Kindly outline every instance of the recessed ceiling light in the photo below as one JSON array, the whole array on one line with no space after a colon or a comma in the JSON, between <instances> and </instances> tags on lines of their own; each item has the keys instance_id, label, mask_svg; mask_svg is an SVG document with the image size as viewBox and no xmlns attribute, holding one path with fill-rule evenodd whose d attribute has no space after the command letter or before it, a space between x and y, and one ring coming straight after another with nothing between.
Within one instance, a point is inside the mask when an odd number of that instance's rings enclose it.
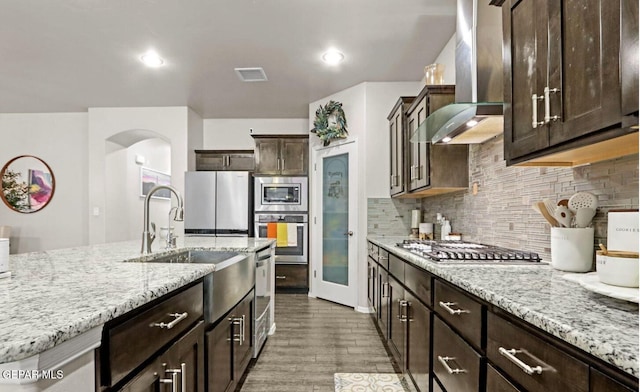
<instances>
[{"instance_id":1,"label":"recessed ceiling light","mask_svg":"<svg viewBox=\"0 0 640 392\"><path fill-rule=\"evenodd\" d=\"M336 65L340 63L344 58L344 55L340 52L334 49L330 49L322 55L322 60L326 63L330 65Z\"/></svg>"},{"instance_id":2,"label":"recessed ceiling light","mask_svg":"<svg viewBox=\"0 0 640 392\"><path fill-rule=\"evenodd\" d=\"M140 59L146 66L151 67L159 67L163 65L164 65L164 61L156 52L150 51L140 56Z\"/></svg>"}]
</instances>

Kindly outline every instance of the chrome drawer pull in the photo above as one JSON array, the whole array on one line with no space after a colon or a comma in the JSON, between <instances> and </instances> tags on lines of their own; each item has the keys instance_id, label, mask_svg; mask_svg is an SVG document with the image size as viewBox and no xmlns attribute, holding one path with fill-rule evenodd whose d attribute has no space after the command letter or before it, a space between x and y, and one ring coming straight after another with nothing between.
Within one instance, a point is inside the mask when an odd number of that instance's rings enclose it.
<instances>
[{"instance_id":1,"label":"chrome drawer pull","mask_svg":"<svg viewBox=\"0 0 640 392\"><path fill-rule=\"evenodd\" d=\"M186 363L181 363L181 392L187 392L187 374Z\"/></svg>"},{"instance_id":2,"label":"chrome drawer pull","mask_svg":"<svg viewBox=\"0 0 640 392\"><path fill-rule=\"evenodd\" d=\"M404 307L405 309L408 305L408 301L404 300L398 299L398 313L397 318L402 322L406 322L407 320L407 316L404 314L403 309Z\"/></svg>"},{"instance_id":3,"label":"chrome drawer pull","mask_svg":"<svg viewBox=\"0 0 640 392\"><path fill-rule=\"evenodd\" d=\"M161 322L159 323L152 323L148 326L153 327L157 327L162 328L171 329L180 322L188 317L188 312L183 312L185 313L171 313L167 315L171 316L176 318L174 320L168 323Z\"/></svg>"},{"instance_id":4,"label":"chrome drawer pull","mask_svg":"<svg viewBox=\"0 0 640 392\"><path fill-rule=\"evenodd\" d=\"M466 373L468 372L464 369L458 369L460 368L453 369L449 366L448 361L454 360L457 358L453 357L446 357L438 356L438 359L445 369L449 374L457 374Z\"/></svg>"},{"instance_id":5,"label":"chrome drawer pull","mask_svg":"<svg viewBox=\"0 0 640 392\"><path fill-rule=\"evenodd\" d=\"M276 279L286 279L286 276L278 276L277 274Z\"/></svg>"},{"instance_id":6,"label":"chrome drawer pull","mask_svg":"<svg viewBox=\"0 0 640 392\"><path fill-rule=\"evenodd\" d=\"M457 305L457 303L455 302L444 302L440 301L439 303L440 307L444 308L446 311L452 315L457 315L465 313L470 313L470 311L469 310L461 309L454 309L450 307L453 305Z\"/></svg>"},{"instance_id":7,"label":"chrome drawer pull","mask_svg":"<svg viewBox=\"0 0 640 392\"><path fill-rule=\"evenodd\" d=\"M525 352L526 351L513 349L508 350L500 346L498 352L505 357L517 366L527 374L530 375L537 374L541 374L544 369L540 366L532 367L525 363L515 356L516 354Z\"/></svg>"},{"instance_id":8,"label":"chrome drawer pull","mask_svg":"<svg viewBox=\"0 0 640 392\"><path fill-rule=\"evenodd\" d=\"M545 112L544 121L545 123L549 123L551 121L556 121L560 119L560 117L556 115L551 117L550 112L550 93L558 93L560 90L557 88L550 89L549 87L545 87L544 90Z\"/></svg>"},{"instance_id":9,"label":"chrome drawer pull","mask_svg":"<svg viewBox=\"0 0 640 392\"><path fill-rule=\"evenodd\" d=\"M538 117L537 112L537 101L542 100L545 98L542 96L538 96L537 94L533 94L531 100L532 98L532 127L536 129L539 125L543 125L545 123L544 121L538 122L537 117Z\"/></svg>"}]
</instances>

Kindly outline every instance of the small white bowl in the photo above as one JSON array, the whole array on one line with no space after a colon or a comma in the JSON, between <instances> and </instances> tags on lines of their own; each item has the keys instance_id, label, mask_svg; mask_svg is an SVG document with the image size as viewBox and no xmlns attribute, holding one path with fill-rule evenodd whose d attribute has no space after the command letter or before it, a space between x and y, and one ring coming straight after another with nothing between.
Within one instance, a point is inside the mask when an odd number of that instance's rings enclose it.
<instances>
[{"instance_id":1,"label":"small white bowl","mask_svg":"<svg viewBox=\"0 0 640 392\"><path fill-rule=\"evenodd\" d=\"M601 282L610 285L625 287L639 287L639 259L637 258L614 257L606 255L602 255L601 252L597 252L596 261L596 271Z\"/></svg>"}]
</instances>

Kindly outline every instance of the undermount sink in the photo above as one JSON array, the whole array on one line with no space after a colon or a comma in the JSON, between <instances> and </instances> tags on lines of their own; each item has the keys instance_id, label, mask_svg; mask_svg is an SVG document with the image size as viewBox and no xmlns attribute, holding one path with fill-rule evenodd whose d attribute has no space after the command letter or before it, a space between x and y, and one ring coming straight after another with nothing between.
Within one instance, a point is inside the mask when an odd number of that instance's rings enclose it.
<instances>
[{"instance_id":1,"label":"undermount sink","mask_svg":"<svg viewBox=\"0 0 640 392\"><path fill-rule=\"evenodd\" d=\"M217 270L227 267L246 258L247 256L238 252L230 251L200 250L187 250L176 253L164 254L144 260L142 262L159 263L181 263L204 264L215 264Z\"/></svg>"}]
</instances>

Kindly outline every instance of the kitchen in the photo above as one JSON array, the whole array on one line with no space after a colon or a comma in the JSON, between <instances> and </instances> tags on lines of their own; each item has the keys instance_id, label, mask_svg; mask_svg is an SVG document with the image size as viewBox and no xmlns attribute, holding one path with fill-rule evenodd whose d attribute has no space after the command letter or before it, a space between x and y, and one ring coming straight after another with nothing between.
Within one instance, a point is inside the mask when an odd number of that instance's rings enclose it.
<instances>
[{"instance_id":1,"label":"kitchen","mask_svg":"<svg viewBox=\"0 0 640 392\"><path fill-rule=\"evenodd\" d=\"M25 152L46 158L60 184L80 181L82 192L77 192L78 187L58 186L52 204L41 212L24 216L5 209L1 212L2 223L23 230L12 243L14 253L65 248L134 238L139 241L142 208L138 199L133 205L119 199L125 192L121 174L125 173L126 184L136 184L136 173L113 171L108 160L133 162L138 154L152 163L162 159L149 154L168 148L164 142L146 141L153 146L142 151L132 151L141 147L125 137L130 136L135 141L144 140L144 130L153 130L171 141L169 167L153 167L159 171L173 173L172 185L184 190L183 178L176 174L196 167L192 151L199 148L232 149L252 149L253 138L249 134L250 127L264 133L308 133L318 105L334 100L342 102L349 122L349 135L358 138L360 145L359 166L366 175L361 186L363 197L358 205L359 217L356 231L359 253L358 281L366 279L366 237L358 233L406 236L410 231L410 211L416 207L423 209L425 222L435 222L438 211L450 220L454 232L462 232L466 239L513 248L522 248L537 252L544 259L550 259L548 224L529 206L532 202L548 197L565 198L580 190L597 191L605 207L637 208L637 154L570 169L553 167L529 168L504 166L503 141L499 137L482 144L470 146L469 191L422 198L390 198L387 181L379 181L379 173L389 173L388 160L379 158L389 156L388 144L379 142L388 132L387 114L399 96L416 96L423 83L405 81L396 83L370 82L354 86L305 104L309 116L305 119L262 119L258 128L252 120L203 119L195 111L186 107L156 108L89 107L88 113L69 113L7 114L1 116L3 132L32 135L40 142L36 144L17 138L5 144L11 149L2 155L4 162ZM606 241L606 214L602 209L595 219L596 237ZM360 311L368 308L366 291L358 289L356 306ZM63 230L46 224L46 221L70 222ZM59 151L73 150L75 155L55 153L50 159L52 146ZM438 49L428 61L447 63L438 54ZM309 140L316 147L321 144L312 133ZM152 216L166 216L166 212L151 210ZM443 42L443 46L455 30L452 26ZM476 197L471 196L474 182L479 190ZM310 147L310 168L315 163ZM448 61L446 69L452 70L454 61ZM232 129L239 131L232 136L225 133ZM118 132L126 130L138 130L125 135ZM177 233L183 231L179 223L175 223ZM113 147L132 145L132 150ZM442 57L451 56L451 46ZM185 128L190 136L186 140L183 134ZM105 160L105 150L111 153ZM311 245L315 237L310 233Z\"/></svg>"}]
</instances>

